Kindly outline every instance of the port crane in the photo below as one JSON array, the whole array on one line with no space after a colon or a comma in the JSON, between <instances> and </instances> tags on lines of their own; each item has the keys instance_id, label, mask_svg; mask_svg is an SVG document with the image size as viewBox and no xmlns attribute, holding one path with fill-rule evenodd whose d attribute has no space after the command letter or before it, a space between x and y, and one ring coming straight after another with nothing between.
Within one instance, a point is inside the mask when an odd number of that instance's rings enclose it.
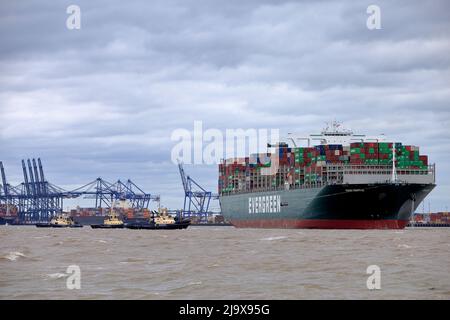
<instances>
[{"instance_id":1,"label":"port crane","mask_svg":"<svg viewBox=\"0 0 450 320\"><path fill-rule=\"evenodd\" d=\"M20 193L18 191L21 186L14 186L10 185L7 181L4 167L2 162L0 160L0 174L1 178L0 191L0 205L4 206L6 213L5 211L6 216L10 216L10 208L14 206L16 208L19 203L19 198L16 196Z\"/></svg>"},{"instance_id":2,"label":"port crane","mask_svg":"<svg viewBox=\"0 0 450 320\"><path fill-rule=\"evenodd\" d=\"M66 199L82 197L95 199L95 207L100 208L104 207L109 208L113 206L115 201L122 200L128 200L133 208L140 209L148 208L150 201L159 201L159 195L153 195L145 192L132 181L129 178L125 183L120 180L115 183L111 183L101 178L98 178L91 182L73 190L68 191L53 184L46 180L41 160L39 157L37 161L34 159L22 160L22 167L24 182L16 186L10 185L7 181L4 167L2 162L0 162L0 173L1 177L0 194L0 204L5 204L8 215L11 206L17 208L17 218L20 223L26 223L47 222L63 211L63 200Z\"/></svg>"},{"instance_id":3,"label":"port crane","mask_svg":"<svg viewBox=\"0 0 450 320\"><path fill-rule=\"evenodd\" d=\"M207 222L207 217L213 213L209 211L211 200L218 200L219 196L205 189L191 177L185 173L182 163L179 160L178 165L179 171L185 195L184 199L183 214L183 218L190 218L193 216L197 216L200 218L200 222Z\"/></svg>"},{"instance_id":4,"label":"port crane","mask_svg":"<svg viewBox=\"0 0 450 320\"><path fill-rule=\"evenodd\" d=\"M82 196L86 199L95 199L95 208L102 208L104 205L107 209L113 207L115 202L127 200L130 202L132 208L141 209L148 208L150 201L159 201L160 197L159 195L154 195L146 193L131 180L129 178L125 183L120 180L114 183L111 183L99 177L89 183L68 192L72 197L80 197Z\"/></svg>"}]
</instances>

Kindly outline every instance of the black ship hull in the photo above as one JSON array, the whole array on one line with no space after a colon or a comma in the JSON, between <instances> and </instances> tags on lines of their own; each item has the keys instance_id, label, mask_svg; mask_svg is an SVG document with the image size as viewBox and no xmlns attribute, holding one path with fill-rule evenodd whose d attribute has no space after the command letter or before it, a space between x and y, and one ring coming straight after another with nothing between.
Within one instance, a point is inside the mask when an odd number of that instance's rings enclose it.
<instances>
[{"instance_id":1,"label":"black ship hull","mask_svg":"<svg viewBox=\"0 0 450 320\"><path fill-rule=\"evenodd\" d=\"M58 225L47 223L38 223L37 222L36 227L41 228L79 228L83 227L83 226L79 224L69 225Z\"/></svg>"},{"instance_id":2,"label":"black ship hull","mask_svg":"<svg viewBox=\"0 0 450 320\"><path fill-rule=\"evenodd\" d=\"M126 228L131 229L136 229L157 230L167 230L182 229L186 229L190 225L190 221L181 221L183 222L178 222L171 224L165 224L145 223L134 223L126 224Z\"/></svg>"},{"instance_id":3,"label":"black ship hull","mask_svg":"<svg viewBox=\"0 0 450 320\"><path fill-rule=\"evenodd\" d=\"M110 225L100 224L98 225L91 225L91 228L94 229L122 229L124 228L124 224L114 225Z\"/></svg>"},{"instance_id":4,"label":"black ship hull","mask_svg":"<svg viewBox=\"0 0 450 320\"><path fill-rule=\"evenodd\" d=\"M225 218L237 227L266 228L311 228L334 229L402 229L407 225L413 213L426 196L433 190L435 184L405 184L386 183L382 184L352 184L330 185L318 188L308 188L276 191L256 192L222 196L221 200L222 212Z\"/></svg>"}]
</instances>

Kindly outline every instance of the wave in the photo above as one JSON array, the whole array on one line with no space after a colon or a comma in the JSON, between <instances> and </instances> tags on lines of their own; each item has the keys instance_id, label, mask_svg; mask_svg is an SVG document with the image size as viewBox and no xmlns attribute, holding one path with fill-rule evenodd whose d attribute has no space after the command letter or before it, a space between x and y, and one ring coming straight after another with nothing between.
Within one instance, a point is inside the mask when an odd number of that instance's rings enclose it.
<instances>
[{"instance_id":1,"label":"wave","mask_svg":"<svg viewBox=\"0 0 450 320\"><path fill-rule=\"evenodd\" d=\"M220 267L220 264L213 264L211 265L206 266L209 268Z\"/></svg>"},{"instance_id":2,"label":"wave","mask_svg":"<svg viewBox=\"0 0 450 320\"><path fill-rule=\"evenodd\" d=\"M36 236L32 238L34 239L41 239L50 238L50 236L48 235L44 235L46 236Z\"/></svg>"},{"instance_id":3,"label":"wave","mask_svg":"<svg viewBox=\"0 0 450 320\"><path fill-rule=\"evenodd\" d=\"M145 262L145 260L141 258L128 258L124 260L119 262L120 264L137 263L141 262Z\"/></svg>"},{"instance_id":4,"label":"wave","mask_svg":"<svg viewBox=\"0 0 450 320\"><path fill-rule=\"evenodd\" d=\"M47 274L48 277L52 279L56 279L63 278L68 276L68 274L64 273L53 273L51 274Z\"/></svg>"},{"instance_id":5,"label":"wave","mask_svg":"<svg viewBox=\"0 0 450 320\"><path fill-rule=\"evenodd\" d=\"M271 237L259 239L262 241L271 241L280 240L288 238L287 236L278 236L274 237Z\"/></svg>"},{"instance_id":6,"label":"wave","mask_svg":"<svg viewBox=\"0 0 450 320\"><path fill-rule=\"evenodd\" d=\"M17 259L26 257L26 255L20 252L16 251L17 252L10 252L6 255L1 258L11 261L16 261Z\"/></svg>"},{"instance_id":7,"label":"wave","mask_svg":"<svg viewBox=\"0 0 450 320\"><path fill-rule=\"evenodd\" d=\"M170 293L174 293L180 290L185 290L190 287L196 286L200 286L204 283L201 281L182 282L176 281L168 281L170 282L165 284L160 288L156 288L158 289L166 292L170 294Z\"/></svg>"}]
</instances>

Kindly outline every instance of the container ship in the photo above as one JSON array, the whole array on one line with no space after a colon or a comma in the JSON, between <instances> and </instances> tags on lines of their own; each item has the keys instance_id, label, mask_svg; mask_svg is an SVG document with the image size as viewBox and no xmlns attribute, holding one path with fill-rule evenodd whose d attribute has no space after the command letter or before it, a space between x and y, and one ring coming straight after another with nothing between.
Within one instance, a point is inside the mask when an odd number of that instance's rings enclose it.
<instances>
[{"instance_id":1,"label":"container ship","mask_svg":"<svg viewBox=\"0 0 450 320\"><path fill-rule=\"evenodd\" d=\"M398 142L386 142L384 137L371 138L354 134L337 123L332 123L319 134L315 134L304 137L290 138L291 144L283 142L268 146L271 152L224 160L219 165L219 196L223 217L236 227L259 228L307 228L330 229L402 229L407 225L416 209L423 200L435 187L435 165L428 164L428 156L420 155L419 147L406 145ZM304 141L308 146L297 146L297 141Z\"/></svg>"}]
</instances>

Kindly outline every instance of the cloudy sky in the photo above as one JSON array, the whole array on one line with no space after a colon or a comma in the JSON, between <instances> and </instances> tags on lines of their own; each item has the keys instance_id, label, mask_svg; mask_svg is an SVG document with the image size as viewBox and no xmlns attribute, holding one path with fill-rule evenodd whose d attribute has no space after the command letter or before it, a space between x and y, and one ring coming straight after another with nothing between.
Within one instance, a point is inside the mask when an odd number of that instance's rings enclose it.
<instances>
[{"instance_id":1,"label":"cloudy sky","mask_svg":"<svg viewBox=\"0 0 450 320\"><path fill-rule=\"evenodd\" d=\"M280 128L282 135L292 131L306 133L319 132L327 121L337 119L358 133L373 135L384 133L391 139L421 146L421 151L438 164L437 187L429 197L432 210L445 210L450 203L450 6L448 1L277 1L261 0L239 1L190 0L136 1L17 1L8 0L0 2L0 158L5 164L9 181L14 185L22 181L20 159L30 157L42 157L48 180L69 190L101 176L108 180L132 178L148 192L161 195L163 203L173 208L182 206L182 188L176 166L171 162L170 153L175 143L170 139L173 129L182 128L192 130L194 121L201 120L205 128ZM186 167L189 173L211 190L216 190L217 166ZM81 9L81 30L66 29L66 7L76 3ZM368 30L366 9L371 3L381 7L381 30Z\"/></svg>"}]
</instances>

